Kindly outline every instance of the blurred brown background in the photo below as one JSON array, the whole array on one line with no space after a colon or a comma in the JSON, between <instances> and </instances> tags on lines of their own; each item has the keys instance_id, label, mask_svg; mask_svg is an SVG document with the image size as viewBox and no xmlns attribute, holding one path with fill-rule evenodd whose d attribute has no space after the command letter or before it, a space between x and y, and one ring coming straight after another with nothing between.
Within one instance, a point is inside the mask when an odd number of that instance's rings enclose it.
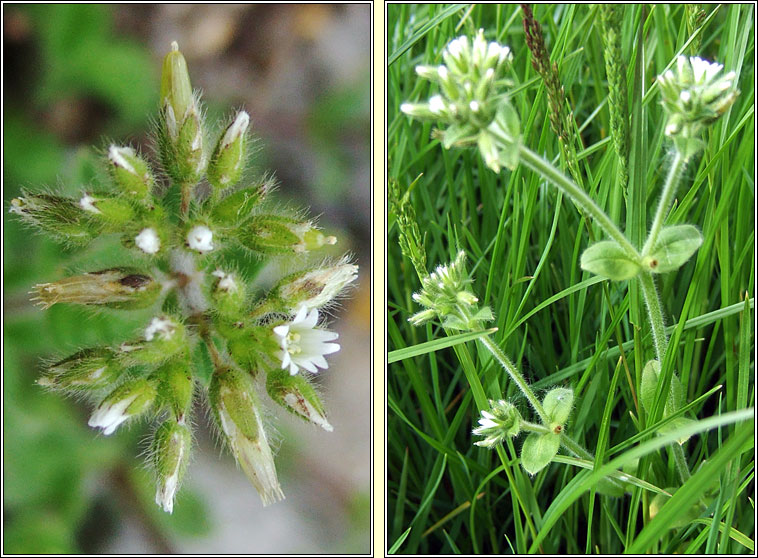
<instances>
[{"instance_id":1,"label":"blurred brown background","mask_svg":"<svg viewBox=\"0 0 758 558\"><path fill-rule=\"evenodd\" d=\"M210 122L227 117L232 108L244 107L251 114L252 130L260 140L255 166L273 171L280 182L276 197L297 207L308 207L325 230L341 239L332 255L350 251L361 268L359 285L336 313L331 328L339 331L342 348L319 378L334 432L328 433L277 412L275 422L282 443L276 459L287 500L266 508L227 452L222 454L206 428L206 416L198 411L195 454L172 517L161 516L152 502L153 488L136 455L148 427L145 423L106 439L86 427L89 407L49 394L31 384L39 373L39 359L83 341L59 333L76 322L69 315L39 312L29 304L26 291L36 282L61 276L68 256L51 243L24 230L4 212L4 520L6 552L189 553L369 553L370 528L370 326L369 317L371 161L370 156L370 4L312 5L3 5L4 46L4 206L22 188L56 187L72 194L88 178L93 158L110 140L148 146L149 118L157 108L161 60L175 39L186 57L193 86L202 90ZM63 432L72 442L54 449Z\"/></svg>"}]
</instances>

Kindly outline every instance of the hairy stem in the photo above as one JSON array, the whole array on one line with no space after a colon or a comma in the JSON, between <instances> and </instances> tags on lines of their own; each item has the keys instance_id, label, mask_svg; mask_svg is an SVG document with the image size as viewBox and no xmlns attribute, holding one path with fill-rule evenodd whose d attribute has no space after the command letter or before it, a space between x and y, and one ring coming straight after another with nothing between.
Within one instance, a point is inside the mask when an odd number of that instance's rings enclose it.
<instances>
[{"instance_id":1,"label":"hairy stem","mask_svg":"<svg viewBox=\"0 0 758 558\"><path fill-rule=\"evenodd\" d=\"M676 149L675 154L665 182L653 222L649 234L642 251L643 256L648 254L654 247L666 216L670 208L677 189L678 182L687 163L687 159Z\"/></svg>"},{"instance_id":2,"label":"hairy stem","mask_svg":"<svg viewBox=\"0 0 758 558\"><path fill-rule=\"evenodd\" d=\"M640 257L638 252L617 226L586 192L547 161L537 154L524 146L519 147L520 156L519 160L532 170L536 172L552 183L571 198L576 204L589 214L596 223L605 231L607 235L619 244L633 261L637 261Z\"/></svg>"},{"instance_id":3,"label":"hairy stem","mask_svg":"<svg viewBox=\"0 0 758 558\"><path fill-rule=\"evenodd\" d=\"M691 476L683 449L678 443L675 443L670 446L674 457L677 471L683 484L689 480Z\"/></svg>"},{"instance_id":4,"label":"hairy stem","mask_svg":"<svg viewBox=\"0 0 758 558\"><path fill-rule=\"evenodd\" d=\"M664 317L652 274L648 272L642 271L638 276L641 284L648 314L648 319L651 325L656 356L657 360L662 364L668 345L668 340L665 332Z\"/></svg>"},{"instance_id":5,"label":"hairy stem","mask_svg":"<svg viewBox=\"0 0 758 558\"><path fill-rule=\"evenodd\" d=\"M541 403L516 367L504 353L490 338L485 336L479 339L506 371L522 392L532 406L542 422L548 424L550 421Z\"/></svg>"}]
</instances>

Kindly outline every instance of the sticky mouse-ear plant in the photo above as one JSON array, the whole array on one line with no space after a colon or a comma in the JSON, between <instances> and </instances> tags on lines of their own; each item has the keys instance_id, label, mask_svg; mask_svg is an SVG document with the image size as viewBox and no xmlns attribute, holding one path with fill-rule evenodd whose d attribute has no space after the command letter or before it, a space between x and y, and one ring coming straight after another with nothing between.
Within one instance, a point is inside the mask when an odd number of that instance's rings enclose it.
<instances>
[{"instance_id":1,"label":"sticky mouse-ear plant","mask_svg":"<svg viewBox=\"0 0 758 558\"><path fill-rule=\"evenodd\" d=\"M328 431L333 430L311 376L329 366L325 357L339 350L336 333L326 330L321 309L331 306L356 277L357 269L347 257L308 267L307 254L337 240L322 233L308 217L276 209L269 201L270 179L245 180L250 141L250 116L238 110L215 137L208 128L198 92L192 89L184 57L175 42L163 62L160 105L155 134L158 166L132 146L110 145L105 160L112 184L107 189L84 189L78 198L28 192L11 202L10 212L63 244L84 245L101 235L119 235L130 266L112 267L63 278L34 286L34 300L44 309L60 303L121 310L148 309L155 314L142 330L115 346L88 347L47 366L38 383L50 389L87 398L96 404L88 424L110 436L123 425L145 416L158 419L148 453L156 477L156 503L170 514L191 455L193 401L201 391L222 437L266 505L284 498L277 476L261 392L293 414ZM280 278L268 292L259 292L231 260L231 251L260 259L286 256L302 269ZM209 362L212 370L208 381L203 362Z\"/></svg>"},{"instance_id":2,"label":"sticky mouse-ear plant","mask_svg":"<svg viewBox=\"0 0 758 558\"><path fill-rule=\"evenodd\" d=\"M443 138L462 129L476 130L479 150L487 166L494 172L500 172L502 163L513 169L518 162L538 173L572 199L611 238L593 243L581 255L581 268L612 281L639 280L644 294L657 362L663 363L668 344L661 305L654 283L653 275L677 270L692 257L702 243L702 236L697 228L688 224L663 226L686 166L703 147L701 136L705 128L724 114L738 96L734 71L722 74L723 66L697 58L677 57L673 68L657 78L667 118L664 130L672 145L672 159L649 233L643 247L638 250L618 226L585 191L546 160L522 144L518 113L508 100L507 81L496 82L502 89L474 86L487 70L487 59L482 52L508 52L508 47L486 42L482 29L472 41L460 36L450 42L443 53L444 64L433 72L423 65L416 68L419 76L440 84L440 95L435 95L425 104L402 104L400 110L412 117L437 120L448 127L435 134ZM673 448L682 481L690 477L681 447ZM548 443L530 444L527 448L537 448L542 456L557 450L557 438ZM511 374L544 423L546 419L538 404ZM488 109L481 114L461 104L462 100ZM475 90L484 92L484 96L471 100L466 95ZM466 142L442 141L445 148ZM482 341L486 346L493 344L485 337ZM498 357L507 371L511 367ZM497 359L497 348L491 349ZM484 147L480 138L486 138ZM503 115L499 121L495 115Z\"/></svg>"}]
</instances>

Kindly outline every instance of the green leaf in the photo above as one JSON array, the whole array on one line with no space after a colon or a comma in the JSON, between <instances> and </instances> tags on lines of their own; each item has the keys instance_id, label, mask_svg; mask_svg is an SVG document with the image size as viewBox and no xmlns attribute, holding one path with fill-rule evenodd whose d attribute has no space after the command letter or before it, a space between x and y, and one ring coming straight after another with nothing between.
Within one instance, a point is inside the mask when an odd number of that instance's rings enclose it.
<instances>
[{"instance_id":1,"label":"green leaf","mask_svg":"<svg viewBox=\"0 0 758 558\"><path fill-rule=\"evenodd\" d=\"M551 432L542 434L532 432L526 439L522 447L521 456L521 461L524 468L530 475L534 475L550 463L557 453L560 446L560 435Z\"/></svg>"},{"instance_id":2,"label":"green leaf","mask_svg":"<svg viewBox=\"0 0 758 558\"><path fill-rule=\"evenodd\" d=\"M640 399L646 411L651 413L658 387L658 379L660 372L660 363L656 360L651 360L645 365L642 375L640 391ZM678 411L685 403L684 389L679 379L676 374L672 374L669 389L669 393L666 399L662 418L665 418Z\"/></svg>"},{"instance_id":3,"label":"green leaf","mask_svg":"<svg viewBox=\"0 0 758 558\"><path fill-rule=\"evenodd\" d=\"M543 407L551 422L564 426L572 410L574 395L572 389L566 388L555 388L547 393L543 401Z\"/></svg>"},{"instance_id":4,"label":"green leaf","mask_svg":"<svg viewBox=\"0 0 758 558\"><path fill-rule=\"evenodd\" d=\"M680 511L669 525L669 529L674 529L688 525L695 519L699 517L702 511L700 503L696 502L687 508ZM649 512L651 521L655 517L666 502L671 499L671 496L663 494L656 494L650 503L649 508ZM677 489L672 487L664 489L673 495Z\"/></svg>"},{"instance_id":5,"label":"green leaf","mask_svg":"<svg viewBox=\"0 0 758 558\"><path fill-rule=\"evenodd\" d=\"M665 273L676 270L689 260L692 255L696 252L703 242L703 237L697 228L691 225L678 225L663 228L650 255L645 258L645 263L653 273Z\"/></svg>"},{"instance_id":6,"label":"green leaf","mask_svg":"<svg viewBox=\"0 0 758 558\"><path fill-rule=\"evenodd\" d=\"M677 417L669 423L662 427L658 430L659 434L663 435L676 430L682 427L688 426L694 423L695 421L691 419L684 417ZM683 445L692 435L682 435L677 439L678 445Z\"/></svg>"},{"instance_id":7,"label":"green leaf","mask_svg":"<svg viewBox=\"0 0 758 558\"><path fill-rule=\"evenodd\" d=\"M631 260L624 250L617 242L610 240L595 243L588 247L581 256L580 264L582 269L603 277L616 281L620 281L630 279L636 276L640 272L640 267L638 263Z\"/></svg>"}]
</instances>

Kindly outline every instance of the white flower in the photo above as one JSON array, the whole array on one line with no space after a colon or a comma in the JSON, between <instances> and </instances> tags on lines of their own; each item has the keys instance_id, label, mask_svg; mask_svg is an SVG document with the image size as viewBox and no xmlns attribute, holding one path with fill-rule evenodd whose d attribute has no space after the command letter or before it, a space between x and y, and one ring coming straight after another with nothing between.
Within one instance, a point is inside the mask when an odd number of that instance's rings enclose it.
<instances>
[{"instance_id":1,"label":"white flower","mask_svg":"<svg viewBox=\"0 0 758 558\"><path fill-rule=\"evenodd\" d=\"M159 335L162 339L167 340L172 337L176 329L176 324L171 319L163 317L154 317L145 330L145 339L148 341L152 341L155 336Z\"/></svg>"},{"instance_id":2,"label":"white flower","mask_svg":"<svg viewBox=\"0 0 758 558\"><path fill-rule=\"evenodd\" d=\"M325 369L329 367L324 356L340 350L339 344L328 342L339 338L337 333L321 329L315 327L318 320L318 309L308 311L307 307L301 306L295 317L291 322L274 327L273 331L279 343L281 350L278 355L282 362L282 369L289 368L292 375L296 374L300 367L312 373L318 372L317 367Z\"/></svg>"},{"instance_id":3,"label":"white flower","mask_svg":"<svg viewBox=\"0 0 758 558\"><path fill-rule=\"evenodd\" d=\"M188 247L201 253L210 251L214 249L212 241L213 239L213 233L207 226L199 225L191 229L187 235Z\"/></svg>"},{"instance_id":4,"label":"white flower","mask_svg":"<svg viewBox=\"0 0 758 558\"><path fill-rule=\"evenodd\" d=\"M104 402L92 415L88 422L89 426L95 428L102 428L105 435L110 435L117 429L120 424L127 420L131 416L126 411L139 394L135 392L132 396L113 403Z\"/></svg>"},{"instance_id":5,"label":"white flower","mask_svg":"<svg viewBox=\"0 0 758 558\"><path fill-rule=\"evenodd\" d=\"M229 292L235 292L239 289L231 273L227 273L220 269L216 269L212 274L214 276L219 278L220 280L217 286L218 290Z\"/></svg>"},{"instance_id":6,"label":"white flower","mask_svg":"<svg viewBox=\"0 0 758 558\"><path fill-rule=\"evenodd\" d=\"M80 199L79 204L82 209L93 213L100 214L101 211L95 207L94 202L97 201L94 197L87 195L89 194L84 194L82 198Z\"/></svg>"},{"instance_id":7,"label":"white flower","mask_svg":"<svg viewBox=\"0 0 758 558\"><path fill-rule=\"evenodd\" d=\"M151 255L157 253L160 248L160 239L153 228L144 228L135 238L135 243L137 247L146 253Z\"/></svg>"}]
</instances>

